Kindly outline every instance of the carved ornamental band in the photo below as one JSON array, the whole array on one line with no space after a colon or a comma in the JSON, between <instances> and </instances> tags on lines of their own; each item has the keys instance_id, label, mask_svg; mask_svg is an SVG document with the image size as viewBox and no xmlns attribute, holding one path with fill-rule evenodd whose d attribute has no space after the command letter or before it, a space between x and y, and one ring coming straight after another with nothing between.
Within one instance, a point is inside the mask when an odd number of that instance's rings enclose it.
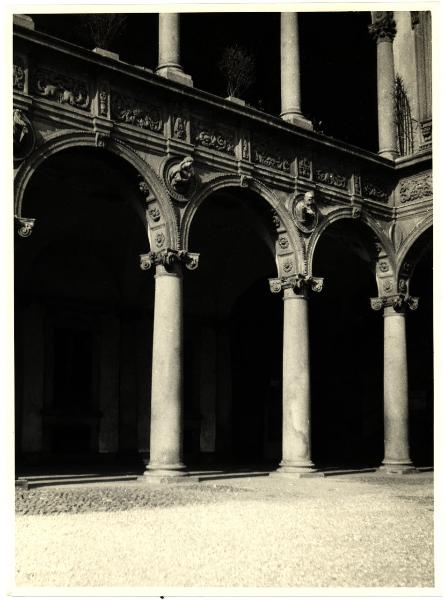
<instances>
[{"instance_id":1,"label":"carved ornamental band","mask_svg":"<svg viewBox=\"0 0 445 600\"><path fill-rule=\"evenodd\" d=\"M401 312L407 307L411 310L416 310L418 307L419 298L406 295L402 294L398 294L394 295L372 298L370 300L372 309L377 311L383 308L393 308L396 312Z\"/></svg>"},{"instance_id":2,"label":"carved ornamental band","mask_svg":"<svg viewBox=\"0 0 445 600\"><path fill-rule=\"evenodd\" d=\"M150 252L146 254L140 255L140 268L143 270L148 270L153 266L162 265L167 269L177 263L182 263L190 270L194 270L198 267L199 257L199 253L193 253L182 250L175 250L169 248L156 252Z\"/></svg>"},{"instance_id":3,"label":"carved ornamental band","mask_svg":"<svg viewBox=\"0 0 445 600\"><path fill-rule=\"evenodd\" d=\"M321 292L323 287L323 278L312 277L300 274L296 274L288 277L274 278L269 279L270 289L272 293L279 293L286 289L291 289L297 293L304 294L311 290L315 292Z\"/></svg>"}]
</instances>

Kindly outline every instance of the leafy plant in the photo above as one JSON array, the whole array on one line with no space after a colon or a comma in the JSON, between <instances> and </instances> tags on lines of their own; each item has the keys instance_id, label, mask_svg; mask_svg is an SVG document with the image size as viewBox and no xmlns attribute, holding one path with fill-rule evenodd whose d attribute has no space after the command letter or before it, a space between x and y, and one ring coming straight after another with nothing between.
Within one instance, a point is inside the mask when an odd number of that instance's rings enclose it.
<instances>
[{"instance_id":1,"label":"leafy plant","mask_svg":"<svg viewBox=\"0 0 445 600\"><path fill-rule=\"evenodd\" d=\"M87 14L79 15L80 21L80 26L85 37L96 46L106 50L110 50L113 42L123 31L126 25L127 19L127 15L123 14L109 14Z\"/></svg>"},{"instance_id":2,"label":"leafy plant","mask_svg":"<svg viewBox=\"0 0 445 600\"><path fill-rule=\"evenodd\" d=\"M233 44L225 48L218 66L220 70L226 79L227 91L228 96L240 97L253 84L255 77L255 59L253 55L243 47L237 44Z\"/></svg>"}]
</instances>

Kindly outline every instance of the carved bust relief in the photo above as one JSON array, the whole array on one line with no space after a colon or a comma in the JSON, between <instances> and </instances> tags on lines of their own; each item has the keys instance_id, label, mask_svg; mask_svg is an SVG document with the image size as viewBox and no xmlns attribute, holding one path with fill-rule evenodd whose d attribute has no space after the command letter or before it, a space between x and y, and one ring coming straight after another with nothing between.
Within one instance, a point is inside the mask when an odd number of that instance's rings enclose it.
<instances>
[{"instance_id":1,"label":"carved bust relief","mask_svg":"<svg viewBox=\"0 0 445 600\"><path fill-rule=\"evenodd\" d=\"M310 233L314 231L318 223L319 216L319 212L315 202L315 197L314 192L311 190L306 192L303 196L299 195L295 198L292 211L295 223L300 230L304 233Z\"/></svg>"},{"instance_id":2,"label":"carved bust relief","mask_svg":"<svg viewBox=\"0 0 445 600\"><path fill-rule=\"evenodd\" d=\"M13 155L15 161L26 159L33 151L35 144L35 135L33 127L27 116L20 109L15 109L13 112Z\"/></svg>"},{"instance_id":3,"label":"carved bust relief","mask_svg":"<svg viewBox=\"0 0 445 600\"><path fill-rule=\"evenodd\" d=\"M191 196L196 186L196 177L194 167L194 159L190 156L186 156L179 162L170 166L167 169L165 178L168 189L174 198L180 201L185 201Z\"/></svg>"}]
</instances>

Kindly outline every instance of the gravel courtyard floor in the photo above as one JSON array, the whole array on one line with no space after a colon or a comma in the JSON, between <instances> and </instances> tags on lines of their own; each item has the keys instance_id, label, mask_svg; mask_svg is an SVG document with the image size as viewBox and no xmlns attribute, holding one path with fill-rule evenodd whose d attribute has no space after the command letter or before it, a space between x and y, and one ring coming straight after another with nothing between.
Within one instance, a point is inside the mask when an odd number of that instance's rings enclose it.
<instances>
[{"instance_id":1,"label":"gravel courtyard floor","mask_svg":"<svg viewBox=\"0 0 445 600\"><path fill-rule=\"evenodd\" d=\"M154 486L136 482L102 483L38 488L16 492L16 585L20 587L40 586L203 587L434 587L433 534L433 474L429 472L402 476L378 473L373 473L293 480L287 478L247 476L206 481L194 484Z\"/></svg>"}]
</instances>

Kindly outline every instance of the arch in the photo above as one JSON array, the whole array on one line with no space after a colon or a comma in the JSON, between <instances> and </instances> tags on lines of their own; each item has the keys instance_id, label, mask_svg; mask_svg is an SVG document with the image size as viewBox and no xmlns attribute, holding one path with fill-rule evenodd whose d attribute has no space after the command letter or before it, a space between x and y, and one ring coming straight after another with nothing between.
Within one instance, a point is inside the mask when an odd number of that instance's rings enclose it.
<instances>
[{"instance_id":1,"label":"arch","mask_svg":"<svg viewBox=\"0 0 445 600\"><path fill-rule=\"evenodd\" d=\"M189 240L191 227L194 217L202 203L212 194L219 191L224 190L228 191L234 188L251 190L261 197L277 214L287 233L293 252L295 268L297 273L304 272L304 248L291 217L273 191L257 179L250 176L242 176L230 174L225 174L215 178L198 192L187 206L183 216L180 232L180 238L184 249L188 249ZM280 269L279 264L276 268Z\"/></svg>"},{"instance_id":2,"label":"arch","mask_svg":"<svg viewBox=\"0 0 445 600\"><path fill-rule=\"evenodd\" d=\"M15 177L14 202L14 212L17 217L22 218L23 203L26 190L29 183L39 166L44 163L46 159L64 150L81 147L87 147L98 148L95 132L87 131L63 131L52 135L25 161L20 166ZM129 146L120 140L110 137L104 150L110 152L129 163L146 181L159 203L161 213L166 223L167 243L170 247L176 248L178 244L178 233L174 211L167 192L162 183L152 168ZM147 218L146 227L150 226Z\"/></svg>"},{"instance_id":3,"label":"arch","mask_svg":"<svg viewBox=\"0 0 445 600\"><path fill-rule=\"evenodd\" d=\"M308 271L311 276L312 272L312 266L315 253L316 247L324 232L332 224L340 220L348 220L360 223L366 226L370 229L376 240L381 246L384 254L388 258L394 270L396 262L394 251L389 239L385 236L377 224L375 220L365 213L362 213L360 220L352 217L350 207L342 207L332 213L324 220L311 237L308 247L307 255L308 267Z\"/></svg>"}]
</instances>

